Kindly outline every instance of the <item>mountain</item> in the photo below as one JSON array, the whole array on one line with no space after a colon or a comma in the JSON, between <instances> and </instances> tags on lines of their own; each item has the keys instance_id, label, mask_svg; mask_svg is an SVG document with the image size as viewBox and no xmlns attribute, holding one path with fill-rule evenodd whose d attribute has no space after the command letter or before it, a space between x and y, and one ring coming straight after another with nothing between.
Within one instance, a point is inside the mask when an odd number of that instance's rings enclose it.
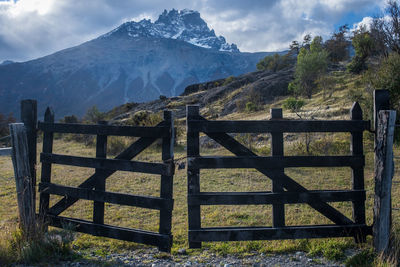
<instances>
[{"instance_id":1,"label":"mountain","mask_svg":"<svg viewBox=\"0 0 400 267\"><path fill-rule=\"evenodd\" d=\"M228 44L223 36L216 37L214 30L210 30L204 20L201 19L199 12L185 9L181 11L173 9L170 11L165 10L159 17L158 20L153 23L149 20L144 19L139 22L126 22L114 30L102 36L102 38L106 38L112 35L122 34L123 35L128 35L132 37L150 37L175 39L184 41L200 47L212 49L220 51L236 52L240 52L235 44Z\"/></svg>"},{"instance_id":2,"label":"mountain","mask_svg":"<svg viewBox=\"0 0 400 267\"><path fill-rule=\"evenodd\" d=\"M154 23L149 20L127 22L115 29L97 38L75 47L69 48L41 58L25 62L0 65L0 112L18 114L20 100L30 98L39 100L39 114L42 114L46 106L53 106L58 118L69 114L83 115L89 107L95 105L101 110L107 110L127 102L143 102L157 99L160 95L173 96L181 94L188 85L254 71L257 62L269 53L243 53L233 44L228 44L222 36L217 37L201 18L199 12L187 10L163 12Z\"/></svg>"}]
</instances>

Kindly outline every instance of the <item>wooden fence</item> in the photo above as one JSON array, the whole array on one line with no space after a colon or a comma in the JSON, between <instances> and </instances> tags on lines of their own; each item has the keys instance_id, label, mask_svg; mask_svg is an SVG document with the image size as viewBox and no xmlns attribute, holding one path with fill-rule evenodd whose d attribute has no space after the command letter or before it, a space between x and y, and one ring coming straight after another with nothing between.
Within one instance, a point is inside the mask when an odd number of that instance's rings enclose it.
<instances>
[{"instance_id":1,"label":"wooden fence","mask_svg":"<svg viewBox=\"0 0 400 267\"><path fill-rule=\"evenodd\" d=\"M203 241L229 241L252 240L287 239L329 237L352 236L359 242L365 241L365 236L372 233L371 227L366 225L365 216L364 162L363 145L363 131L370 129L370 122L362 120L362 111L358 103L354 103L350 114L351 120L334 121L282 120L282 109L271 109L271 120L265 121L209 121L199 115L199 106L187 106L187 112L188 198L189 244L190 248L200 248ZM341 156L284 156L283 145L283 132L351 132L351 155ZM215 169L217 168L254 168L272 180L272 191L264 192L200 192L200 169ZM271 204L273 213L272 227L217 227L205 228L201 227L201 205L264 205ZM330 191L308 190L285 174L284 169L290 167L352 167L352 189ZM297 226L285 226L285 204L306 203L333 222L335 224L325 225ZM226 133L272 133L272 155L268 157L260 157ZM199 146L199 135L201 131L235 155L235 157L205 157L200 155ZM343 201L352 201L353 216L352 220L327 203Z\"/></svg>"},{"instance_id":2,"label":"wooden fence","mask_svg":"<svg viewBox=\"0 0 400 267\"><path fill-rule=\"evenodd\" d=\"M353 236L358 241L364 241L366 235L371 234L373 228L374 246L377 252L387 252L390 245L391 211L391 180L393 176L393 136L395 112L389 110L389 91L377 89L374 93L375 163L375 199L373 227L366 225L365 214L363 131L370 130L370 122L362 120L361 107L355 102L350 113L350 120L332 121L283 120L281 109L272 109L270 121L209 121L199 115L199 106L187 106L187 126L189 247L193 248L200 247L202 241L223 241ZM37 129L44 131L40 191L40 216L48 220L50 225L60 227L66 224L72 225L80 232L158 246L163 251L170 251L172 242L171 227L171 218L173 206L172 189L174 171L173 156L174 130L171 112L164 112L164 121L154 127L127 127L121 126L68 124L54 123L54 114L50 109L46 109L45 120L37 125L36 100L23 100L21 104L21 119L24 124L10 124L13 149L7 149L5 153L12 153L15 172L21 227L29 230L34 223L36 179L36 151ZM282 134L286 132L351 132L351 155L341 156L284 156ZM216 168L254 168L272 180L272 190L267 192L200 192L200 170ZM272 227L242 227L202 228L200 210L202 205L259 205L272 204ZM349 166L352 170L352 190L308 190L285 174L285 167L338 167ZM123 228L104 224L104 202L160 210L159 232ZM118 171L135 171L161 175L161 190L160 197L141 196L107 192L105 186L106 178ZM77 157L53 154L53 133L91 134L97 137L95 158ZM329 225L285 226L285 204L306 203L333 222ZM78 187L72 187L51 183L51 164L60 164L93 168L96 172ZM226 133L272 133L271 157L260 157ZM237 157L200 157L199 136L201 131L233 153ZM94 201L93 222L59 216L65 210L80 199ZM109 135L141 137L113 159L107 159L107 139ZM158 139L162 139L162 163L137 162L131 160ZM327 202L352 201L353 219L348 218ZM64 197L50 208L49 204L50 195L59 195Z\"/></svg>"},{"instance_id":3,"label":"wooden fence","mask_svg":"<svg viewBox=\"0 0 400 267\"><path fill-rule=\"evenodd\" d=\"M43 143L43 151L39 157L42 163L41 180L39 185L40 199L39 216L45 218L51 226L61 227L65 225L72 225L76 231L96 235L158 246L161 251L169 252L172 244L171 225L171 219L173 207L173 197L172 199L174 170L173 155L174 133L172 114L168 111L164 111L164 121L153 127L112 126L103 124L93 125L54 123L54 113L48 108L45 113L44 122L38 122L38 128L44 132ZM160 210L159 227L159 232L153 232L135 229L131 229L108 225L104 224L104 202L115 204L133 206L150 209ZM123 171L138 172L161 175L161 192L159 197L144 196L107 192L105 186L106 179L117 171ZM67 133L96 135L96 158L61 155L52 153L54 133ZM95 173L77 187L72 187L51 183L51 177L52 164L58 164L91 168L95 168ZM65 210L80 199L94 201L93 216L93 222L59 216ZM113 159L107 159L107 139L109 135L121 136L141 137ZM134 161L130 160L155 142L158 138L162 138L162 163L154 163ZM64 197L50 208L49 203L50 195L57 195Z\"/></svg>"}]
</instances>

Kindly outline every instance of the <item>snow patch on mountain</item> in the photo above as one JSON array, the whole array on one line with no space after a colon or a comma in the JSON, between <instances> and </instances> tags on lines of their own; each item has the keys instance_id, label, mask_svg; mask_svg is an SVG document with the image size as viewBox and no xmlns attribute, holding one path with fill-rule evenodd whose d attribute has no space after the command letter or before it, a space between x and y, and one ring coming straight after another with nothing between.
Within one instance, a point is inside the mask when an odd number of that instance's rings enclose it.
<instances>
[{"instance_id":1,"label":"snow patch on mountain","mask_svg":"<svg viewBox=\"0 0 400 267\"><path fill-rule=\"evenodd\" d=\"M101 36L100 38L106 38L113 35L126 34L132 38L145 37L165 38L181 40L203 48L212 49L219 51L234 52L240 52L236 45L227 43L223 36L216 36L213 29L210 30L205 21L200 17L200 13L196 11L186 9L178 11L178 10L173 9L169 11L165 10L153 24L150 19L144 19L138 22L133 21L127 22L115 29Z\"/></svg>"}]
</instances>

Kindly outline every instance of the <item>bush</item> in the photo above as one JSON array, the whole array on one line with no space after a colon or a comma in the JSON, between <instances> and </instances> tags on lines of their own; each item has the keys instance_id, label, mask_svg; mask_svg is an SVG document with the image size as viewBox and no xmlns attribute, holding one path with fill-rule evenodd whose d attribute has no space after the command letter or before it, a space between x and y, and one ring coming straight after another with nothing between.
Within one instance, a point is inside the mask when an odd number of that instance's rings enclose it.
<instances>
[{"instance_id":1,"label":"bush","mask_svg":"<svg viewBox=\"0 0 400 267\"><path fill-rule=\"evenodd\" d=\"M274 72L284 69L288 67L294 63L292 58L290 54L287 54L282 56L276 53L274 55L270 55L265 57L258 62L256 66L258 70L270 70Z\"/></svg>"},{"instance_id":2,"label":"bush","mask_svg":"<svg viewBox=\"0 0 400 267\"><path fill-rule=\"evenodd\" d=\"M296 97L290 97L286 99L283 104L283 108L291 111L292 112L296 113L300 111L301 109L305 104L304 100L295 98Z\"/></svg>"},{"instance_id":3,"label":"bush","mask_svg":"<svg viewBox=\"0 0 400 267\"><path fill-rule=\"evenodd\" d=\"M92 106L92 107L88 109L84 117L84 120L90 122L88 123L93 123L95 124L99 122L100 121L105 120L106 116L106 114L98 110L98 109L96 106Z\"/></svg>"},{"instance_id":4,"label":"bush","mask_svg":"<svg viewBox=\"0 0 400 267\"><path fill-rule=\"evenodd\" d=\"M234 76L230 76L228 77L224 80L224 81L222 85L225 86L229 84L235 80L235 77Z\"/></svg>"},{"instance_id":5,"label":"bush","mask_svg":"<svg viewBox=\"0 0 400 267\"><path fill-rule=\"evenodd\" d=\"M161 113L154 113L147 111L139 111L134 114L129 119L124 122L125 125L138 126L154 126L163 120Z\"/></svg>"},{"instance_id":6,"label":"bush","mask_svg":"<svg viewBox=\"0 0 400 267\"><path fill-rule=\"evenodd\" d=\"M375 255L372 249L365 249L359 253L349 258L345 261L345 265L346 267L350 267L365 266L363 267L373 266L373 264L375 259Z\"/></svg>"},{"instance_id":7,"label":"bush","mask_svg":"<svg viewBox=\"0 0 400 267\"><path fill-rule=\"evenodd\" d=\"M13 229L8 226L5 232L3 228L0 237L0 266L4 266L17 263L27 264L31 265L32 264L45 263L46 265L52 262L57 262L61 260L72 260L80 257L72 251L72 243L74 236L73 231L65 230L52 231L45 233L43 230L43 225L38 225L34 235L27 238L20 229Z\"/></svg>"},{"instance_id":8,"label":"bush","mask_svg":"<svg viewBox=\"0 0 400 267\"><path fill-rule=\"evenodd\" d=\"M249 102L246 103L246 108L245 108L247 112L252 112L257 111L257 107L254 103L249 101Z\"/></svg>"}]
</instances>

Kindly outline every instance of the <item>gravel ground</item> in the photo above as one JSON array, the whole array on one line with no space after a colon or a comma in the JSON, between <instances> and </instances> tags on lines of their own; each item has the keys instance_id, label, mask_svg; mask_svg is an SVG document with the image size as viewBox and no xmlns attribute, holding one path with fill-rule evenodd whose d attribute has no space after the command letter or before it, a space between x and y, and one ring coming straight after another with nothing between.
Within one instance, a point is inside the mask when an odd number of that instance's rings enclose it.
<instances>
[{"instance_id":1,"label":"gravel ground","mask_svg":"<svg viewBox=\"0 0 400 267\"><path fill-rule=\"evenodd\" d=\"M149 266L153 267L160 266L220 266L224 267L245 266L344 266L344 264L327 260L321 257L310 257L304 252L299 252L283 254L274 254L268 255L262 254L238 255L219 256L210 252L203 253L199 255L187 255L184 249L180 250L178 255L172 255L161 253L156 249L143 249L141 250L132 251L116 254L111 254L104 257L91 255L92 260L83 260L75 262L62 262L56 266L102 266L106 265L111 266ZM349 256L355 254L356 251L349 250L346 254Z\"/></svg>"}]
</instances>

